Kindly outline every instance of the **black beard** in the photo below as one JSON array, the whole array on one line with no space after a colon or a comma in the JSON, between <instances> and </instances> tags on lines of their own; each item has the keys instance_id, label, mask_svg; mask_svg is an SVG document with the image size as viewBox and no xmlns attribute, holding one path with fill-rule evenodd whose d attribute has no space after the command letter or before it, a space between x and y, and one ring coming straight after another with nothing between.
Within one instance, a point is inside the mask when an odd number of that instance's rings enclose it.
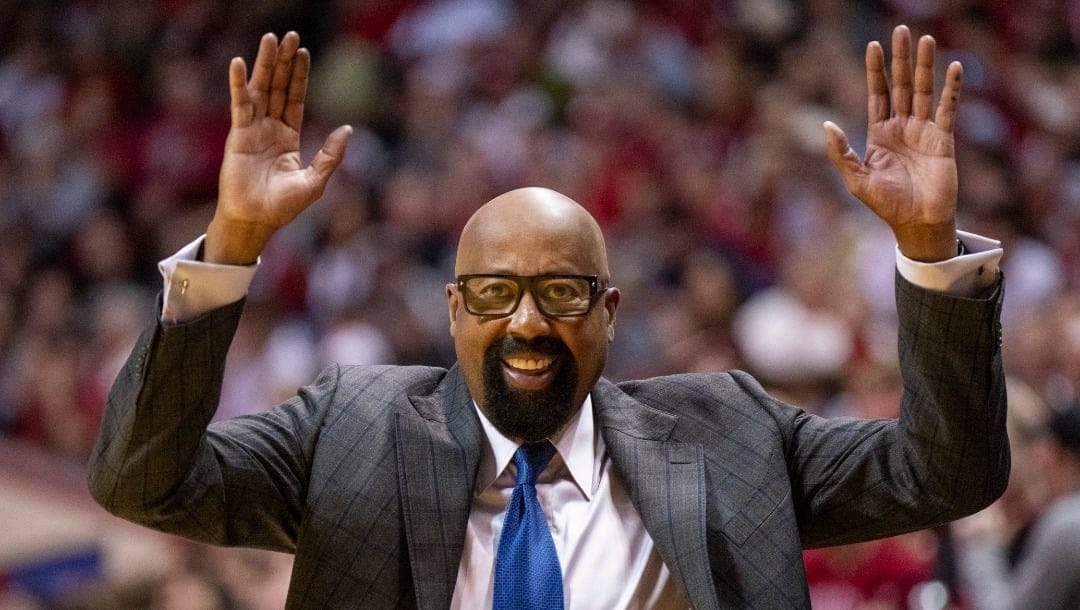
<instances>
[{"instance_id":1,"label":"black beard","mask_svg":"<svg viewBox=\"0 0 1080 610\"><path fill-rule=\"evenodd\" d=\"M530 341L522 341L509 336L500 341L493 342L485 352L483 372L485 415L500 432L509 438L532 442L549 438L569 421L580 405L573 404L578 378L578 366L566 344L552 337L543 337ZM521 353L527 351L554 357L558 368L552 382L544 389L533 391L523 391L511 388L503 376L503 357L507 354Z\"/></svg>"}]
</instances>

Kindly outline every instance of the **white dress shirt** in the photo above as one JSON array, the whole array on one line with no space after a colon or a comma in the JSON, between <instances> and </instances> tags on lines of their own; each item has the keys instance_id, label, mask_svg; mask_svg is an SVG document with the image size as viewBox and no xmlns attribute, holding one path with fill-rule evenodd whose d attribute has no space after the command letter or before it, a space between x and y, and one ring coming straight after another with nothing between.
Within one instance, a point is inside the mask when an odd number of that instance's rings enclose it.
<instances>
[{"instance_id":1,"label":"white dress shirt","mask_svg":"<svg viewBox=\"0 0 1080 610\"><path fill-rule=\"evenodd\" d=\"M537 495L549 523L563 573L566 608L684 608L688 606L656 550L622 483L612 469L602 437L595 429L591 396L554 441L558 453L538 479ZM514 467L509 465L518 445L502 435L477 409L487 440L481 459L452 606L456 608L490 608L494 581L494 562L504 513L515 482ZM209 264L195 260L202 241L201 237L158 264L164 279L162 322L180 324L244 297L259 264L236 266ZM958 231L968 253L939 263L922 263L908 259L896 249L897 268L903 277L920 287L961 296L971 296L996 281L1002 249L997 241Z\"/></svg>"},{"instance_id":2,"label":"white dress shirt","mask_svg":"<svg viewBox=\"0 0 1080 610\"><path fill-rule=\"evenodd\" d=\"M603 437L595 431L591 397L587 397L581 409L552 441L558 451L536 482L537 496L549 524L563 575L565 608L569 609L689 608L689 604L681 594L642 523L623 484L610 465ZM451 609L492 608L495 560L505 513L515 482L517 468L510 463L519 444L503 436L477 408L486 439L481 458Z\"/></svg>"}]
</instances>

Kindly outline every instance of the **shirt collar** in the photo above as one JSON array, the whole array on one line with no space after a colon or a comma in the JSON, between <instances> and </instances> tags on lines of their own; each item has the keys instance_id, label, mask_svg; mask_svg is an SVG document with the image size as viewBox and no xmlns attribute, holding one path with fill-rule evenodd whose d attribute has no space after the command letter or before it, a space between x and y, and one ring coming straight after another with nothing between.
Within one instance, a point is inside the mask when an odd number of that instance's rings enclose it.
<instances>
[{"instance_id":1,"label":"shirt collar","mask_svg":"<svg viewBox=\"0 0 1080 610\"><path fill-rule=\"evenodd\" d=\"M566 425L550 439L569 471L572 479L588 500L594 489L595 463L599 449L594 431L594 422L591 396L587 395L581 407ZM506 468L520 444L504 436L477 407L474 400L474 408L480 420L488 443L481 458L475 491L478 495L493 484L498 477Z\"/></svg>"}]
</instances>

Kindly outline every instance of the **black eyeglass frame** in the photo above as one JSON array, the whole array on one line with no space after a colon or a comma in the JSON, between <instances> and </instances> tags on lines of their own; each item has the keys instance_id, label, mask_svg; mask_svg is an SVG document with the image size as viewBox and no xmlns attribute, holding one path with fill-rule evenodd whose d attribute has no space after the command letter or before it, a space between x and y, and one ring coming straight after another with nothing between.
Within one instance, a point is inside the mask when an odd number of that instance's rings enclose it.
<instances>
[{"instance_id":1,"label":"black eyeglass frame","mask_svg":"<svg viewBox=\"0 0 1080 610\"><path fill-rule=\"evenodd\" d=\"M479 274L464 274L456 277L456 285L462 296L462 302L467 313L488 318L498 318L512 315L517 309L526 290L530 291L538 309L543 316L555 318L582 317L590 312L598 296L611 288L599 288L599 277L595 275L551 274L527 276L508 274L486 273ZM589 285L589 299L588 306L579 313L551 313L545 310L542 300L537 297L533 288L537 282L551 279L568 279L587 280ZM468 292L465 287L466 282L474 278L495 278L515 281L518 287L518 292L512 307L506 313L485 313L473 311L469 303Z\"/></svg>"}]
</instances>

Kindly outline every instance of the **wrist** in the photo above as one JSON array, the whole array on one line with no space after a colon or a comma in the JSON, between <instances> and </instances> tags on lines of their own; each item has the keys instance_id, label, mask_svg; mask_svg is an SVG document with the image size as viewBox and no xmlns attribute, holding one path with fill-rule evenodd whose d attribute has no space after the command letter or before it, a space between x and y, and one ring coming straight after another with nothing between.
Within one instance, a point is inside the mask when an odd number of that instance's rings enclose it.
<instances>
[{"instance_id":1,"label":"wrist","mask_svg":"<svg viewBox=\"0 0 1080 610\"><path fill-rule=\"evenodd\" d=\"M928 263L944 261L954 257L958 254L958 239L954 222L946 225L931 227L922 227L915 229L894 228L894 235L901 253L911 260Z\"/></svg>"},{"instance_id":2,"label":"wrist","mask_svg":"<svg viewBox=\"0 0 1080 610\"><path fill-rule=\"evenodd\" d=\"M253 265L276 230L260 223L226 220L216 215L208 225L203 250L203 261L210 263L234 265Z\"/></svg>"}]
</instances>

